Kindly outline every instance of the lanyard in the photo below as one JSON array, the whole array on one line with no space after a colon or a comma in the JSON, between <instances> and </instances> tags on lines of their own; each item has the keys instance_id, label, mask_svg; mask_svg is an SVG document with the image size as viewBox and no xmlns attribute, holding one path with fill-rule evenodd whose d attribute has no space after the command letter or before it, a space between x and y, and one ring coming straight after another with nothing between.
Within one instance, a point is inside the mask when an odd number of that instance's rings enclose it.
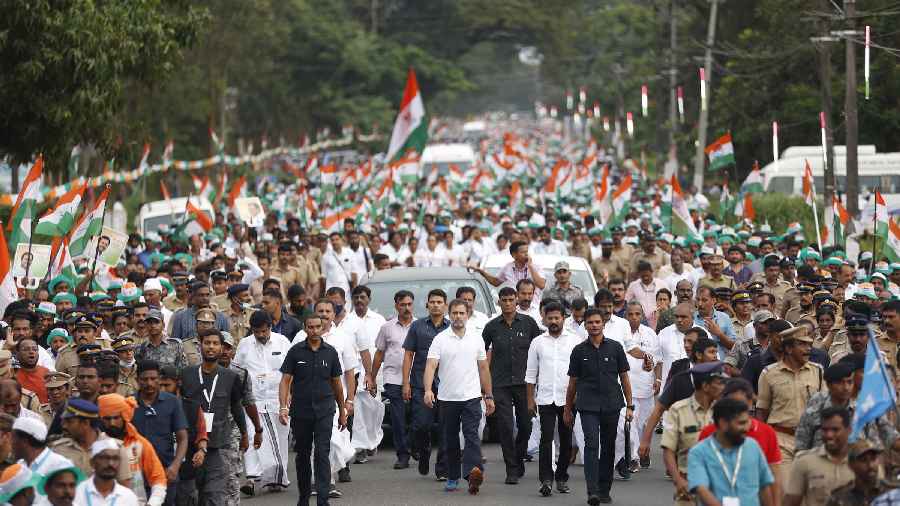
<instances>
[{"instance_id":1,"label":"lanyard","mask_svg":"<svg viewBox=\"0 0 900 506\"><path fill-rule=\"evenodd\" d=\"M208 404L208 410L211 411L212 409L212 400L214 393L216 389L217 382L219 375L217 373L213 380L211 388L208 392L204 386L202 373L202 369L198 367L198 375L200 382L203 394Z\"/></svg>"},{"instance_id":2,"label":"lanyard","mask_svg":"<svg viewBox=\"0 0 900 506\"><path fill-rule=\"evenodd\" d=\"M742 444L737 453L737 460L735 466L733 475L730 474L724 460L716 447L717 445L715 441L711 441L711 447L719 462L727 481L729 482L732 492L736 491L737 478L741 464L741 460L743 448Z\"/></svg>"}]
</instances>

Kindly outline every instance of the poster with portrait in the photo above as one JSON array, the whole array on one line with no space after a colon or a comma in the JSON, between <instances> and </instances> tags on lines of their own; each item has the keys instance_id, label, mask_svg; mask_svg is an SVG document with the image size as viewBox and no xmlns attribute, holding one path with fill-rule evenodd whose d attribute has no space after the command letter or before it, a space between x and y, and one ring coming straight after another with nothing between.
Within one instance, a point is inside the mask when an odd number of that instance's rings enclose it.
<instances>
[{"instance_id":1,"label":"poster with portrait","mask_svg":"<svg viewBox=\"0 0 900 506\"><path fill-rule=\"evenodd\" d=\"M99 235L92 238L84 251L83 256L92 261L96 253L98 266L115 267L122 257L127 245L128 237L127 235L111 228L104 226Z\"/></svg>"},{"instance_id":2,"label":"poster with portrait","mask_svg":"<svg viewBox=\"0 0 900 506\"><path fill-rule=\"evenodd\" d=\"M13 261L13 277L20 279L25 278L27 273L27 279L40 281L47 275L49 267L51 254L51 245L46 245L32 244L30 248L28 244L22 243L17 244ZM25 287L30 286L30 283L25 282L19 284Z\"/></svg>"},{"instance_id":3,"label":"poster with portrait","mask_svg":"<svg viewBox=\"0 0 900 506\"><path fill-rule=\"evenodd\" d=\"M235 199L235 207L239 218L249 227L260 227L264 225L265 217L265 212L260 200L258 197L249 197L245 198L239 198Z\"/></svg>"}]
</instances>

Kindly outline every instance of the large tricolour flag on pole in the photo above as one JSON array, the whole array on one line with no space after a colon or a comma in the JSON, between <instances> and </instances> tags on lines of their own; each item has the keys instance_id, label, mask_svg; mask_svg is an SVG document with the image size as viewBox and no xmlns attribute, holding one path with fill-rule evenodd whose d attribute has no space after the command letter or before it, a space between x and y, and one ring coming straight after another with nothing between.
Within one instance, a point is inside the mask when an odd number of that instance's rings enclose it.
<instances>
[{"instance_id":1,"label":"large tricolour flag on pole","mask_svg":"<svg viewBox=\"0 0 900 506\"><path fill-rule=\"evenodd\" d=\"M671 196L671 210L672 216L671 231L674 235L689 238L698 238L700 235L692 220L686 203L684 199L683 192L678 181L677 176L673 175L671 182L672 187Z\"/></svg>"},{"instance_id":2,"label":"large tricolour flag on pole","mask_svg":"<svg viewBox=\"0 0 900 506\"><path fill-rule=\"evenodd\" d=\"M764 192L765 184L765 180L758 163L754 163L753 168L741 186L740 193L760 193Z\"/></svg>"},{"instance_id":3,"label":"large tricolour flag on pole","mask_svg":"<svg viewBox=\"0 0 900 506\"><path fill-rule=\"evenodd\" d=\"M85 187L76 183L71 189L59 198L54 209L47 212L44 216L39 219L35 229L35 233L50 236L61 236L67 234L71 229L74 224L76 215L81 203Z\"/></svg>"},{"instance_id":4,"label":"large tricolour flag on pole","mask_svg":"<svg viewBox=\"0 0 900 506\"><path fill-rule=\"evenodd\" d=\"M32 225L32 220L34 216L34 209L42 196L40 189L43 163L43 159L40 155L29 171L23 183L10 215L10 220L6 230L10 232L9 248L14 249L18 243L27 243L31 237Z\"/></svg>"},{"instance_id":5,"label":"large tricolour flag on pole","mask_svg":"<svg viewBox=\"0 0 900 506\"><path fill-rule=\"evenodd\" d=\"M893 220L890 218L886 204L879 190L876 188L874 197L875 211L875 219L876 227L874 232L880 236L890 238L889 232L890 228L890 224Z\"/></svg>"},{"instance_id":6,"label":"large tricolour flag on pole","mask_svg":"<svg viewBox=\"0 0 900 506\"><path fill-rule=\"evenodd\" d=\"M185 219L184 234L188 237L199 234L202 235L212 230L214 224L210 217L192 203L189 198L186 204L185 211Z\"/></svg>"},{"instance_id":7,"label":"large tricolour flag on pole","mask_svg":"<svg viewBox=\"0 0 900 506\"><path fill-rule=\"evenodd\" d=\"M731 134L727 133L705 148L705 151L709 159L709 171L715 171L735 163L734 151Z\"/></svg>"},{"instance_id":8,"label":"large tricolour flag on pole","mask_svg":"<svg viewBox=\"0 0 900 506\"><path fill-rule=\"evenodd\" d=\"M837 246L843 249L845 244L845 238L850 219L848 211L843 206L840 200L837 196L833 195L833 201L830 209L826 208L825 222L825 237L823 237L823 244Z\"/></svg>"},{"instance_id":9,"label":"large tricolour flag on pole","mask_svg":"<svg viewBox=\"0 0 900 506\"><path fill-rule=\"evenodd\" d=\"M621 181L612 195L613 218L615 223L621 223L630 209L630 205L632 189L632 178L631 173L628 173L625 178Z\"/></svg>"},{"instance_id":10,"label":"large tricolour flag on pole","mask_svg":"<svg viewBox=\"0 0 900 506\"><path fill-rule=\"evenodd\" d=\"M405 156L409 151L415 151L420 157L427 141L428 135L428 123L425 116L425 109L414 71L410 67L406 85L399 112L392 133L386 158L389 163Z\"/></svg>"},{"instance_id":11,"label":"large tricolour flag on pole","mask_svg":"<svg viewBox=\"0 0 900 506\"><path fill-rule=\"evenodd\" d=\"M72 257L77 257L83 254L91 238L101 232L103 224L103 214L110 190L108 185L95 202L91 209L84 212L76 223L70 237L69 246L69 252Z\"/></svg>"}]
</instances>

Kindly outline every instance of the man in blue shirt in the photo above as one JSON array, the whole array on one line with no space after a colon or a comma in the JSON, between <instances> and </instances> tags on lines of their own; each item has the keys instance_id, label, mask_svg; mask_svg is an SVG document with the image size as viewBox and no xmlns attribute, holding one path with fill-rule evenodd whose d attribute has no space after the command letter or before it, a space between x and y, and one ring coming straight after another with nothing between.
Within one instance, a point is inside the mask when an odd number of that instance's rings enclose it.
<instances>
[{"instance_id":1,"label":"man in blue shirt","mask_svg":"<svg viewBox=\"0 0 900 506\"><path fill-rule=\"evenodd\" d=\"M726 313L715 310L716 297L713 289L704 285L697 288L697 310L694 314L694 325L706 329L712 339L717 342L719 349L719 360L724 360L728 351L735 345L736 336L731 319Z\"/></svg>"},{"instance_id":2,"label":"man in blue shirt","mask_svg":"<svg viewBox=\"0 0 900 506\"><path fill-rule=\"evenodd\" d=\"M718 401L713 407L713 421L716 427L715 434L693 447L688 454L688 489L696 495L701 505L743 506L773 505L772 486L774 479L765 457L755 440L745 437L750 426L749 405L739 400L727 398Z\"/></svg>"},{"instance_id":3,"label":"man in blue shirt","mask_svg":"<svg viewBox=\"0 0 900 506\"><path fill-rule=\"evenodd\" d=\"M210 307L211 294L210 289L207 283L200 281L196 281L190 285L189 298L189 305L173 314L170 321L171 331L171 337L178 340L185 340L193 336L197 335L196 320L196 310ZM220 331L229 331L229 324L227 318L220 311L215 311L215 328Z\"/></svg>"},{"instance_id":4,"label":"man in blue shirt","mask_svg":"<svg viewBox=\"0 0 900 506\"><path fill-rule=\"evenodd\" d=\"M426 304L429 316L415 321L411 324L403 345L404 353L402 375L402 395L404 400L412 402L412 426L411 431L412 447L418 454L418 470L421 475L427 475L429 471L431 448L431 435L437 412L437 402L433 410L424 404L424 374L428 352L435 335L449 327L449 321L445 316L447 294L439 288L429 291ZM446 479L447 475L444 440L440 437L440 444L435 467L435 475L438 480ZM433 390L436 396L439 381L435 380L433 384Z\"/></svg>"}]
</instances>

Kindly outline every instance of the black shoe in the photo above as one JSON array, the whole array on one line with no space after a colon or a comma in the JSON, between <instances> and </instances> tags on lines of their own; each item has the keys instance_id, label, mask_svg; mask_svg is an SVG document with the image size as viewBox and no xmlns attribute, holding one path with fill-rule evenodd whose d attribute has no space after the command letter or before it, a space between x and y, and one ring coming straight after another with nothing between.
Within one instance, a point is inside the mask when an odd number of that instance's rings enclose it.
<instances>
[{"instance_id":1,"label":"black shoe","mask_svg":"<svg viewBox=\"0 0 900 506\"><path fill-rule=\"evenodd\" d=\"M375 456L377 452L377 449L372 449L370 450L365 450L367 456L370 457Z\"/></svg>"},{"instance_id":2,"label":"black shoe","mask_svg":"<svg viewBox=\"0 0 900 506\"><path fill-rule=\"evenodd\" d=\"M599 503L603 504L607 504L612 503L612 499L610 495L608 493L603 495L598 496Z\"/></svg>"},{"instance_id":3,"label":"black shoe","mask_svg":"<svg viewBox=\"0 0 900 506\"><path fill-rule=\"evenodd\" d=\"M255 490L253 482L248 482L246 483L240 487L240 492L246 495L251 497L255 495Z\"/></svg>"},{"instance_id":4,"label":"black shoe","mask_svg":"<svg viewBox=\"0 0 900 506\"><path fill-rule=\"evenodd\" d=\"M570 493L570 488L567 483L566 481L557 481L557 491L564 494Z\"/></svg>"},{"instance_id":5,"label":"black shoe","mask_svg":"<svg viewBox=\"0 0 900 506\"><path fill-rule=\"evenodd\" d=\"M343 483L348 483L352 481L349 468L345 468L338 470L338 482Z\"/></svg>"},{"instance_id":6,"label":"black shoe","mask_svg":"<svg viewBox=\"0 0 900 506\"><path fill-rule=\"evenodd\" d=\"M643 469L649 469L651 465L651 460L649 456L645 458L640 458L640 467Z\"/></svg>"},{"instance_id":7,"label":"black shoe","mask_svg":"<svg viewBox=\"0 0 900 506\"><path fill-rule=\"evenodd\" d=\"M515 485L519 483L519 477L512 475L508 475L505 479L504 483L510 485Z\"/></svg>"},{"instance_id":8,"label":"black shoe","mask_svg":"<svg viewBox=\"0 0 900 506\"><path fill-rule=\"evenodd\" d=\"M533 455L527 453L523 459L525 462L529 462L529 463L534 461L534 459Z\"/></svg>"},{"instance_id":9,"label":"black shoe","mask_svg":"<svg viewBox=\"0 0 900 506\"><path fill-rule=\"evenodd\" d=\"M539 492L543 497L548 497L552 495L552 491L551 482L547 481L543 482L542 483Z\"/></svg>"},{"instance_id":10,"label":"black shoe","mask_svg":"<svg viewBox=\"0 0 900 506\"><path fill-rule=\"evenodd\" d=\"M329 498L333 498L337 499L342 497L342 492L337 489L336 486L332 485L331 486L328 496Z\"/></svg>"},{"instance_id":11,"label":"black shoe","mask_svg":"<svg viewBox=\"0 0 900 506\"><path fill-rule=\"evenodd\" d=\"M440 482L444 482L448 480L448 478L446 474L445 473L443 474L436 474L435 479L435 481Z\"/></svg>"},{"instance_id":12,"label":"black shoe","mask_svg":"<svg viewBox=\"0 0 900 506\"><path fill-rule=\"evenodd\" d=\"M367 452L364 450L360 450L360 451L356 453L354 461L355 464L363 464L368 462Z\"/></svg>"},{"instance_id":13,"label":"black shoe","mask_svg":"<svg viewBox=\"0 0 900 506\"><path fill-rule=\"evenodd\" d=\"M418 471L420 475L425 476L429 475L429 467L430 467L428 458L423 458L421 455L418 461Z\"/></svg>"},{"instance_id":14,"label":"black shoe","mask_svg":"<svg viewBox=\"0 0 900 506\"><path fill-rule=\"evenodd\" d=\"M619 479L623 481L627 481L631 479L630 471L627 465L624 458L619 460L615 467L616 470L619 475Z\"/></svg>"},{"instance_id":15,"label":"black shoe","mask_svg":"<svg viewBox=\"0 0 900 506\"><path fill-rule=\"evenodd\" d=\"M596 506L600 504L600 497L596 495L590 495L587 500L587 504L591 506Z\"/></svg>"},{"instance_id":16,"label":"black shoe","mask_svg":"<svg viewBox=\"0 0 900 506\"><path fill-rule=\"evenodd\" d=\"M393 469L397 470L401 469L405 469L410 467L408 458L404 458L406 459L398 459L393 466Z\"/></svg>"},{"instance_id":17,"label":"black shoe","mask_svg":"<svg viewBox=\"0 0 900 506\"><path fill-rule=\"evenodd\" d=\"M636 458L635 460L632 460L629 469L631 474L638 473L640 469L639 462Z\"/></svg>"}]
</instances>

